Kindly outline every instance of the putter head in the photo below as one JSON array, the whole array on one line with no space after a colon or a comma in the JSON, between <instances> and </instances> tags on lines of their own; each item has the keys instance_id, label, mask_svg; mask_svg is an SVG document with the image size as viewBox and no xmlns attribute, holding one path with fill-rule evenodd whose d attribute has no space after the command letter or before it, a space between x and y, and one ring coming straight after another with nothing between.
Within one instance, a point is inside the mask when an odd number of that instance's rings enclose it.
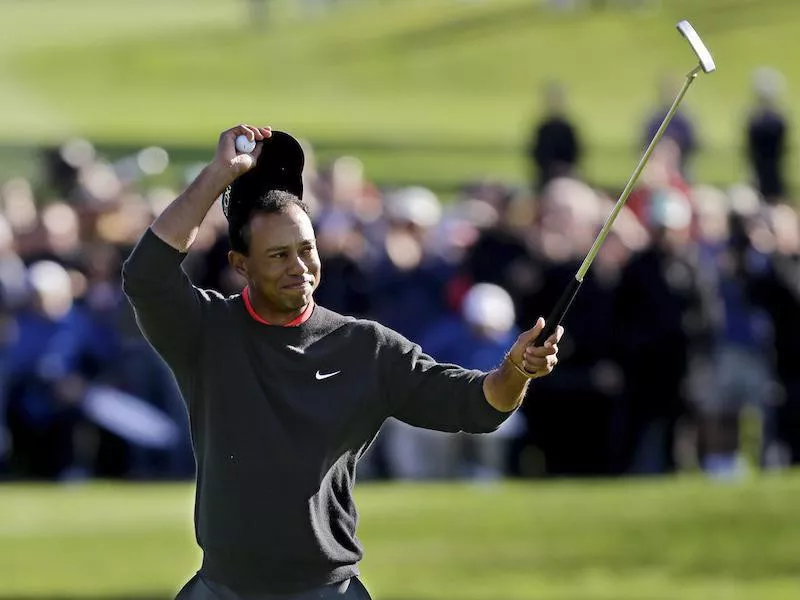
<instances>
[{"instance_id":1,"label":"putter head","mask_svg":"<svg viewBox=\"0 0 800 600\"><path fill-rule=\"evenodd\" d=\"M711 54L691 24L686 20L682 20L677 24L677 28L681 34L685 37L692 47L699 60L700 65L705 73L710 73L716 70L715 62Z\"/></svg>"}]
</instances>

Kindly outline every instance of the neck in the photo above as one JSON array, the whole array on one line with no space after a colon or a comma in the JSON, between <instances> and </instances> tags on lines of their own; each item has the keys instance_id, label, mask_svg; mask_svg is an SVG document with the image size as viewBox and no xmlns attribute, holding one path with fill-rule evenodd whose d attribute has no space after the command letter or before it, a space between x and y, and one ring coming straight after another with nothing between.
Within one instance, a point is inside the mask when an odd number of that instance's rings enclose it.
<instances>
[{"instance_id":1,"label":"neck","mask_svg":"<svg viewBox=\"0 0 800 600\"><path fill-rule=\"evenodd\" d=\"M271 306L256 292L254 293L252 287L248 286L247 293L253 312L261 319L269 324L282 326L292 322L303 314L308 308L311 303L308 303L297 309L288 311L277 309Z\"/></svg>"}]
</instances>

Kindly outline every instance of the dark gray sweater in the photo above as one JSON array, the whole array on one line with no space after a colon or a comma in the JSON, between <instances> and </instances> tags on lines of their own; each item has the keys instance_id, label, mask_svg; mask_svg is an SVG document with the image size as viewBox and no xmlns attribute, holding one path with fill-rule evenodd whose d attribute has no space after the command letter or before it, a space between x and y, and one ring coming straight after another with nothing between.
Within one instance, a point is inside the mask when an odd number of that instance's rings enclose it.
<instances>
[{"instance_id":1,"label":"dark gray sweater","mask_svg":"<svg viewBox=\"0 0 800 600\"><path fill-rule=\"evenodd\" d=\"M195 523L197 541L204 553L201 574L242 594L295 592L356 576L363 551L356 535L357 513L352 496L356 465L386 419L391 416L413 425L442 431L493 432L511 413L498 412L486 401L482 389L484 373L436 363L415 344L378 323L346 317L317 305L307 322L292 328L257 323L248 313L240 294L228 298L193 286L180 264L186 257L148 230L123 266L123 286L144 335L172 369L187 404L197 464Z\"/></svg>"}]
</instances>

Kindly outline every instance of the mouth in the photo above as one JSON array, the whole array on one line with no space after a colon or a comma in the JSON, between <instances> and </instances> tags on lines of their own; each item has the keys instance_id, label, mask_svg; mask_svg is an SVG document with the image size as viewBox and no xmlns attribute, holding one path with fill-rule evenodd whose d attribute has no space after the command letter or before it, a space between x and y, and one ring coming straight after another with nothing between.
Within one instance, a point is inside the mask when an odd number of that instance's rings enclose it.
<instances>
[{"instance_id":1,"label":"mouth","mask_svg":"<svg viewBox=\"0 0 800 600\"><path fill-rule=\"evenodd\" d=\"M304 280L305 281L299 281L288 284L282 287L283 289L295 291L304 291L312 289L312 283Z\"/></svg>"}]
</instances>

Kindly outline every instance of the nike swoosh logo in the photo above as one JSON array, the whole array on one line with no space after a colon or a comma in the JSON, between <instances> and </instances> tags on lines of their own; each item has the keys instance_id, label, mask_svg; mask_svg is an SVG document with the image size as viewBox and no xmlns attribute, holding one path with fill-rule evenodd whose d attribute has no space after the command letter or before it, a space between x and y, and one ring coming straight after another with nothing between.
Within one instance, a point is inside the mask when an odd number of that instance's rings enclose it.
<instances>
[{"instance_id":1,"label":"nike swoosh logo","mask_svg":"<svg viewBox=\"0 0 800 600\"><path fill-rule=\"evenodd\" d=\"M330 373L323 374L318 371L317 371L315 375L316 379L319 380L323 380L334 376L342 372L338 371Z\"/></svg>"}]
</instances>

